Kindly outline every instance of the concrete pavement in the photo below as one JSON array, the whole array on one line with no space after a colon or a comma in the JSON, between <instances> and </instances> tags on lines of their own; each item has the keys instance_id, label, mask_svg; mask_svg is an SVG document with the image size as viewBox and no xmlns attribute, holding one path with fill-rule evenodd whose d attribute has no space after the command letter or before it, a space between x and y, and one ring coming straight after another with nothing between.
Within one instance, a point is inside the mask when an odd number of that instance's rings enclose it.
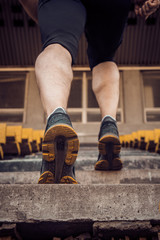
<instances>
[{"instance_id":1,"label":"concrete pavement","mask_svg":"<svg viewBox=\"0 0 160 240\"><path fill-rule=\"evenodd\" d=\"M122 149L121 153L121 157L123 161L123 165L124 169L160 169L160 155L155 153L152 153L145 151L130 149ZM14 157L11 159L0 160L0 172L6 172L33 171L40 171L42 158L42 154L41 153L37 153L37 154L28 155L23 158L19 157ZM75 164L76 170L92 170L94 169L94 165L97 160L98 152L97 147L81 147Z\"/></svg>"},{"instance_id":2,"label":"concrete pavement","mask_svg":"<svg viewBox=\"0 0 160 240\"><path fill-rule=\"evenodd\" d=\"M153 184L147 185L134 184L130 185L122 184L124 185L47 185L15 185L5 184L0 186L0 193L1 191L0 200L0 221L13 223L22 222L49 221L56 222L62 222L69 221L73 222L80 221L131 221L160 220L160 212L159 208L160 200L160 184L154 185Z\"/></svg>"},{"instance_id":3,"label":"concrete pavement","mask_svg":"<svg viewBox=\"0 0 160 240\"><path fill-rule=\"evenodd\" d=\"M76 178L80 184L86 185L95 184L160 184L160 170L158 169L123 169L120 171L111 171L107 172L103 171L87 170L76 170ZM0 172L0 184L37 184L40 175L40 171L28 172L24 172L20 171L22 172Z\"/></svg>"},{"instance_id":4,"label":"concrete pavement","mask_svg":"<svg viewBox=\"0 0 160 240\"><path fill-rule=\"evenodd\" d=\"M0 161L0 236L9 236L9 233L14 239L35 240L58 240L62 239L71 240L94 239L94 240L115 238L130 239L145 237L149 239L158 239L158 232L160 232L160 155L144 151L129 149L123 149L121 154L124 164L124 168L120 171L112 171L108 172L94 171L94 165L97 159L98 152L96 147L81 147L76 164L76 178L82 184L76 185L37 185L41 163L42 154L38 153L24 158L17 158Z\"/></svg>"}]
</instances>

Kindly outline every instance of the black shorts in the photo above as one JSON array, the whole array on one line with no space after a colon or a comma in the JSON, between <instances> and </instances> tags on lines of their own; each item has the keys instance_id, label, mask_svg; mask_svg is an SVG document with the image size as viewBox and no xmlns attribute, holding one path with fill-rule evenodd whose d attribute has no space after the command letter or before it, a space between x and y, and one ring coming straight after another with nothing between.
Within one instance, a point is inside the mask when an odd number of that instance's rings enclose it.
<instances>
[{"instance_id":1,"label":"black shorts","mask_svg":"<svg viewBox=\"0 0 160 240\"><path fill-rule=\"evenodd\" d=\"M127 20L128 14L130 7L130 0L39 0L38 17L41 34L43 49L49 45L56 43L60 44L67 49L70 53L72 57L72 62L75 63L76 58L78 50L79 39L80 39L82 33L85 31L86 36L88 43L88 50L87 50L89 62L91 69L98 64L107 61L112 61L116 51L122 41L122 37L125 25Z\"/></svg>"}]
</instances>

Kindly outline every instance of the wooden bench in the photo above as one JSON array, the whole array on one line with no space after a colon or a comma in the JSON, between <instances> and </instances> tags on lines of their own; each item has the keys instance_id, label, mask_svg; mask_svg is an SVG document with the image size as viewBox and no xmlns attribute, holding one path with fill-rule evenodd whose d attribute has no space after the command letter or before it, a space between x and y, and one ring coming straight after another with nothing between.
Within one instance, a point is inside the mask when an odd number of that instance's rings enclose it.
<instances>
[{"instance_id":1,"label":"wooden bench","mask_svg":"<svg viewBox=\"0 0 160 240\"><path fill-rule=\"evenodd\" d=\"M6 127L7 127L6 123L1 123L0 126L0 159L4 159L4 156L3 145L6 144Z\"/></svg>"},{"instance_id":2,"label":"wooden bench","mask_svg":"<svg viewBox=\"0 0 160 240\"><path fill-rule=\"evenodd\" d=\"M125 135L120 136L120 140L123 147L131 147L152 152L160 153L160 129L155 129L153 130L140 130L136 132L132 132L131 134Z\"/></svg>"},{"instance_id":3,"label":"wooden bench","mask_svg":"<svg viewBox=\"0 0 160 240\"><path fill-rule=\"evenodd\" d=\"M133 143L133 138L132 134L128 134L126 135L122 135L120 136L120 140L122 147L127 147L125 148L132 147Z\"/></svg>"},{"instance_id":4,"label":"wooden bench","mask_svg":"<svg viewBox=\"0 0 160 240\"><path fill-rule=\"evenodd\" d=\"M21 137L22 135L22 126L6 126L6 140L5 144L2 145L3 151L5 156L6 155L16 155L20 156L21 154L20 144L22 139Z\"/></svg>"},{"instance_id":5,"label":"wooden bench","mask_svg":"<svg viewBox=\"0 0 160 240\"><path fill-rule=\"evenodd\" d=\"M31 154L40 151L42 151L42 145L44 134L44 130L34 130L31 128L22 128L22 126L9 126L8 127L6 123L1 123L0 126L0 159L4 159L4 156L15 155L22 156Z\"/></svg>"},{"instance_id":6,"label":"wooden bench","mask_svg":"<svg viewBox=\"0 0 160 240\"><path fill-rule=\"evenodd\" d=\"M145 138L146 146L146 150L151 152L155 152L156 145L155 140L155 135L153 130L146 130L145 133Z\"/></svg>"},{"instance_id":7,"label":"wooden bench","mask_svg":"<svg viewBox=\"0 0 160 240\"><path fill-rule=\"evenodd\" d=\"M138 148L142 150L145 150L146 148L146 144L147 144L145 140L145 130L140 130L138 131L137 132L138 144Z\"/></svg>"},{"instance_id":8,"label":"wooden bench","mask_svg":"<svg viewBox=\"0 0 160 240\"><path fill-rule=\"evenodd\" d=\"M132 147L136 149L138 148L138 143L139 143L138 139L138 135L137 132L132 132L133 146Z\"/></svg>"},{"instance_id":9,"label":"wooden bench","mask_svg":"<svg viewBox=\"0 0 160 240\"><path fill-rule=\"evenodd\" d=\"M156 146L155 147L155 151L156 153L160 153L160 129L154 129L155 142Z\"/></svg>"},{"instance_id":10,"label":"wooden bench","mask_svg":"<svg viewBox=\"0 0 160 240\"><path fill-rule=\"evenodd\" d=\"M22 137L21 150L21 154L22 156L31 154L32 152L32 148L31 144L33 140L33 129L31 128L23 128L22 131Z\"/></svg>"},{"instance_id":11,"label":"wooden bench","mask_svg":"<svg viewBox=\"0 0 160 240\"><path fill-rule=\"evenodd\" d=\"M33 141L36 147L35 151L38 151L36 152L41 151L42 151L42 144L43 140L44 132L43 130L33 130Z\"/></svg>"}]
</instances>

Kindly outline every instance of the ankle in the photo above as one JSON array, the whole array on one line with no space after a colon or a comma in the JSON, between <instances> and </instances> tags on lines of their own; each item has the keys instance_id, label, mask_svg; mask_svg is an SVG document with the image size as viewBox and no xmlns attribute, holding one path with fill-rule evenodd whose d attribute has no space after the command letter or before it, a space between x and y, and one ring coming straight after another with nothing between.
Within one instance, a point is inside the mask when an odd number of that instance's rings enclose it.
<instances>
[{"instance_id":1,"label":"ankle","mask_svg":"<svg viewBox=\"0 0 160 240\"><path fill-rule=\"evenodd\" d=\"M58 110L63 111L65 114L66 112L66 111L63 107L59 106L61 107L56 107L58 108L54 109L54 111L49 114L47 118L47 121L49 119L52 114Z\"/></svg>"},{"instance_id":2,"label":"ankle","mask_svg":"<svg viewBox=\"0 0 160 240\"><path fill-rule=\"evenodd\" d=\"M101 123L105 120L104 119L109 117L110 118L116 122L116 119L110 115L106 115L102 118Z\"/></svg>"}]
</instances>

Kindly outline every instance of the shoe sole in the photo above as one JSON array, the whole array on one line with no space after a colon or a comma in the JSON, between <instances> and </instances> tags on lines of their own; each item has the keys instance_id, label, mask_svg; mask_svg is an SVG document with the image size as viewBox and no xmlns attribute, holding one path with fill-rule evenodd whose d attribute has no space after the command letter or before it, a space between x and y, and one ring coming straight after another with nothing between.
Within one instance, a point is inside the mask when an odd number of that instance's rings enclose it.
<instances>
[{"instance_id":1,"label":"shoe sole","mask_svg":"<svg viewBox=\"0 0 160 240\"><path fill-rule=\"evenodd\" d=\"M116 155L120 153L121 148L120 139L113 135L107 135L103 137L99 140L98 146L99 152L100 154L105 156L106 159L98 161L95 165L95 170L102 170L106 171L111 170L120 170L122 167L122 162L120 158L119 157L115 157L115 153Z\"/></svg>"},{"instance_id":2,"label":"shoe sole","mask_svg":"<svg viewBox=\"0 0 160 240\"><path fill-rule=\"evenodd\" d=\"M39 184L55 184L55 178L53 173L49 171L45 171L40 177L38 183ZM62 177L59 183L62 184L78 184L78 183L75 179L70 176L66 176Z\"/></svg>"},{"instance_id":3,"label":"shoe sole","mask_svg":"<svg viewBox=\"0 0 160 240\"><path fill-rule=\"evenodd\" d=\"M55 167L55 175L52 176L52 182L51 180L47 180L46 176L50 177L50 173L53 174L49 171L44 172L40 177L39 182L40 183L42 183L44 178L44 183L50 182L57 183L74 183L77 181L70 176L66 176L62 178L61 178L63 170L64 165L66 164L70 166L73 165L76 160L78 154L79 146L79 141L76 133L73 128L69 126L64 124L59 124L61 125L56 125L48 129L46 133L45 132L44 140L42 145L43 159L46 161L50 162L55 161L54 165Z\"/></svg>"}]
</instances>

